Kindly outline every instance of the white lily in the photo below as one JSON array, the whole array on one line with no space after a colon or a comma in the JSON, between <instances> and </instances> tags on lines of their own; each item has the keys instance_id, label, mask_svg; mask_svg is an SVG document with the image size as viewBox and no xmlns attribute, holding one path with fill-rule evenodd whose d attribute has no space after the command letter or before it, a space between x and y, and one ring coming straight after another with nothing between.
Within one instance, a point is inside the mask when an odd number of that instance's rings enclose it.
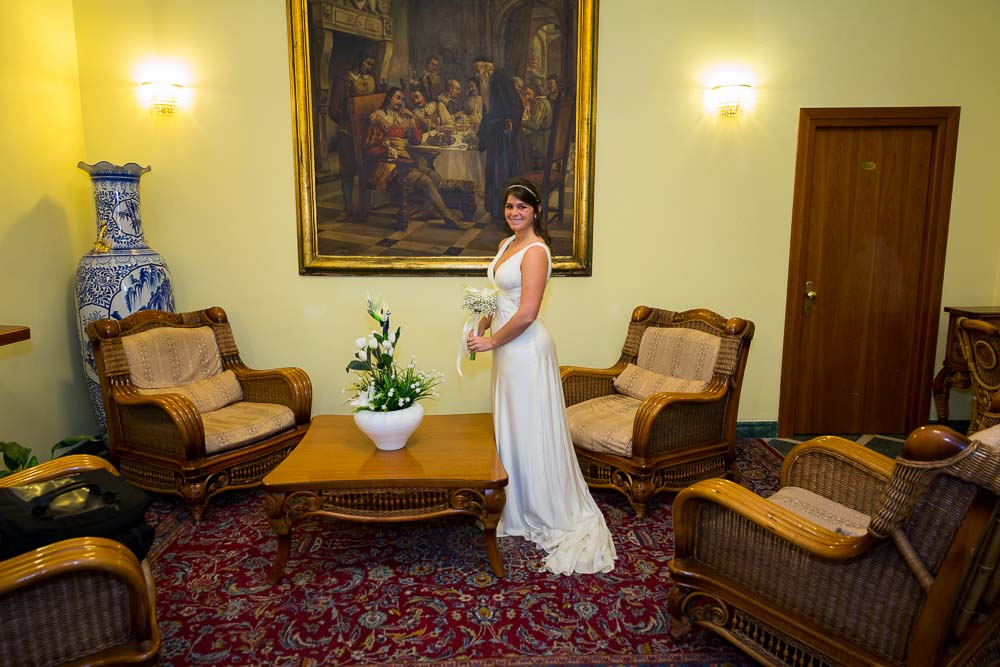
<instances>
[{"instance_id":1,"label":"white lily","mask_svg":"<svg viewBox=\"0 0 1000 667\"><path fill-rule=\"evenodd\" d=\"M356 398L349 403L353 407L365 409L369 409L372 407L371 402L375 388L370 386L363 391L359 392Z\"/></svg>"}]
</instances>

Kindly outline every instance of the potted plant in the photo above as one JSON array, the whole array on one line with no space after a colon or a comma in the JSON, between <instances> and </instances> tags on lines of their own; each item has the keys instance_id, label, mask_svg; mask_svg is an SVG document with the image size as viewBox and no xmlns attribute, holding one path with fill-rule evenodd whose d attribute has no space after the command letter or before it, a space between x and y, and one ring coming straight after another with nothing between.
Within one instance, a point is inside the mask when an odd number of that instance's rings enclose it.
<instances>
[{"instance_id":1,"label":"potted plant","mask_svg":"<svg viewBox=\"0 0 1000 667\"><path fill-rule=\"evenodd\" d=\"M0 477L4 477L10 474L36 466L39 462L37 457L30 449L16 442L0 442L0 459L2 463L0 470ZM65 450L58 456L65 456L73 454L89 454L107 458L107 446L100 434L92 436L80 436L65 438L52 446L49 458L56 458L58 451Z\"/></svg>"},{"instance_id":2,"label":"potted plant","mask_svg":"<svg viewBox=\"0 0 1000 667\"><path fill-rule=\"evenodd\" d=\"M349 404L354 407L354 419L359 428L382 450L394 450L402 448L421 422L424 412L419 400L438 397L435 387L444 380L440 372L417 370L414 356L405 367L399 366L394 359L401 332L401 326L390 336L390 308L382 299L369 296L366 302L368 315L380 326L367 335L357 339L354 357L346 368L347 372L357 372L357 378L351 387L355 395Z\"/></svg>"}]
</instances>

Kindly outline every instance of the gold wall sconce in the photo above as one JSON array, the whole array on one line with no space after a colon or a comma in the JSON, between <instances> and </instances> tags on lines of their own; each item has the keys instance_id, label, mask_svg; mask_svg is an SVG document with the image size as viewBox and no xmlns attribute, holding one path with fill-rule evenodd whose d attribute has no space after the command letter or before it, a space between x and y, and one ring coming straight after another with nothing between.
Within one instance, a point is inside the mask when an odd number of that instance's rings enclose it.
<instances>
[{"instance_id":1,"label":"gold wall sconce","mask_svg":"<svg viewBox=\"0 0 1000 667\"><path fill-rule=\"evenodd\" d=\"M137 82L136 92L139 104L153 115L161 117L173 117L180 111L190 106L191 94L189 69L184 63L174 60L155 59L151 58L137 64L133 80Z\"/></svg>"},{"instance_id":2,"label":"gold wall sconce","mask_svg":"<svg viewBox=\"0 0 1000 667\"><path fill-rule=\"evenodd\" d=\"M711 89L714 107L720 117L734 117L740 115L747 106L753 90L749 84L739 83L714 86Z\"/></svg>"},{"instance_id":3,"label":"gold wall sconce","mask_svg":"<svg viewBox=\"0 0 1000 667\"><path fill-rule=\"evenodd\" d=\"M146 81L140 84L139 94L141 102L152 114L162 116L173 116L177 111L184 93L184 87L176 83Z\"/></svg>"}]
</instances>

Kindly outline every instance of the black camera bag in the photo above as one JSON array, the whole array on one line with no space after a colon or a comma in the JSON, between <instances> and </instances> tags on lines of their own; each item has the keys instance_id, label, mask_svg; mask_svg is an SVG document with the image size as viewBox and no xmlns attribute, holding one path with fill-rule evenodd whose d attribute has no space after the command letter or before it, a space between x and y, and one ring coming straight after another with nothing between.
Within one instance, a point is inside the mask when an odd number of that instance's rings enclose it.
<instances>
[{"instance_id":1,"label":"black camera bag","mask_svg":"<svg viewBox=\"0 0 1000 667\"><path fill-rule=\"evenodd\" d=\"M155 530L145 522L145 513L151 499L145 492L104 468L68 475L44 482L0 488L0 558L8 558L61 540L84 536L103 537L119 541L130 549L140 561L146 556L155 536Z\"/></svg>"}]
</instances>

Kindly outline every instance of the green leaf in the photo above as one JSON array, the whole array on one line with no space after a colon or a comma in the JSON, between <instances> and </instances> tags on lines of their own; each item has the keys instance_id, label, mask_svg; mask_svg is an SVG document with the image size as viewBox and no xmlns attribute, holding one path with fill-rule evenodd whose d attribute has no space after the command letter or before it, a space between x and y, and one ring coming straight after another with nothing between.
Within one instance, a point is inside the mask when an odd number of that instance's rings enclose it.
<instances>
[{"instance_id":1,"label":"green leaf","mask_svg":"<svg viewBox=\"0 0 1000 667\"><path fill-rule=\"evenodd\" d=\"M370 363L366 361L362 361L357 359L353 359L348 365L346 371L349 372L353 370L358 371L363 371L370 372L372 369Z\"/></svg>"},{"instance_id":2,"label":"green leaf","mask_svg":"<svg viewBox=\"0 0 1000 667\"><path fill-rule=\"evenodd\" d=\"M386 353L382 353L379 360L381 366L388 368L390 367L393 361L392 355Z\"/></svg>"},{"instance_id":3,"label":"green leaf","mask_svg":"<svg viewBox=\"0 0 1000 667\"><path fill-rule=\"evenodd\" d=\"M401 331L401 327L398 327L395 334L393 341L393 346L395 346L398 341L400 337Z\"/></svg>"},{"instance_id":4,"label":"green leaf","mask_svg":"<svg viewBox=\"0 0 1000 667\"><path fill-rule=\"evenodd\" d=\"M7 469L14 472L37 464L37 458L34 457L31 450L15 442L0 442L0 449L2 449L4 463Z\"/></svg>"},{"instance_id":5,"label":"green leaf","mask_svg":"<svg viewBox=\"0 0 1000 667\"><path fill-rule=\"evenodd\" d=\"M57 451L69 449L62 456L75 453L83 453L99 455L106 451L106 446L102 437L98 435L83 435L64 439L54 444L51 449L50 454L50 458L56 458Z\"/></svg>"}]
</instances>

